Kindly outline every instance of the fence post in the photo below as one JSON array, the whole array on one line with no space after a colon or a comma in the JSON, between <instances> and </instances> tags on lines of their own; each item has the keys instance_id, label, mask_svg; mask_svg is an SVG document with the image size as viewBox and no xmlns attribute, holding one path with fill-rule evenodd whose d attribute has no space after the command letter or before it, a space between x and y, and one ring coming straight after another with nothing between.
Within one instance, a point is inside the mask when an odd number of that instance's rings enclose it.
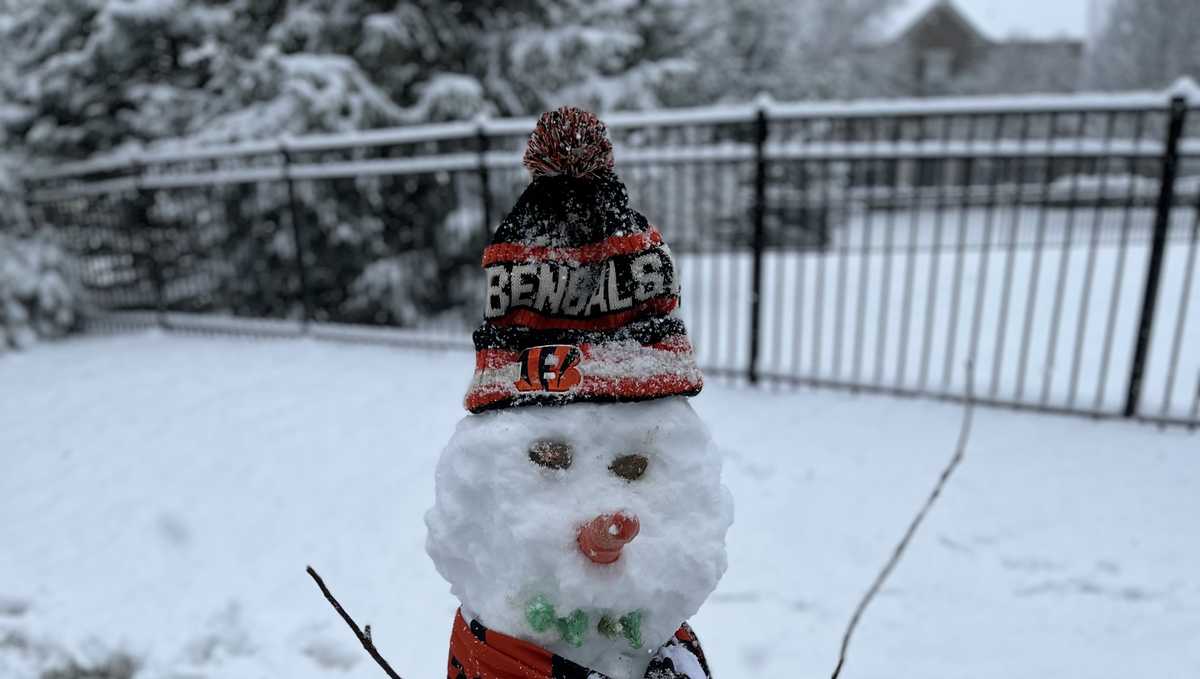
<instances>
[{"instance_id":1,"label":"fence post","mask_svg":"<svg viewBox=\"0 0 1200 679\"><path fill-rule=\"evenodd\" d=\"M480 191L482 214L482 227L483 243L485 247L490 243L491 237L492 211L492 198L490 192L489 170L487 164L487 154L491 145L487 134L485 119L481 116L477 121L477 129L476 136L478 159L478 173L480 184Z\"/></svg>"},{"instance_id":2,"label":"fence post","mask_svg":"<svg viewBox=\"0 0 1200 679\"><path fill-rule=\"evenodd\" d=\"M1182 96L1173 96L1170 102L1166 142L1162 159L1161 184L1156 206L1152 246L1150 252L1140 316L1124 411L1124 417L1133 417L1137 413L1143 387L1143 378L1151 337L1161 277L1166 242L1174 199L1178 157L1178 149L1187 116L1187 99Z\"/></svg>"},{"instance_id":3,"label":"fence post","mask_svg":"<svg viewBox=\"0 0 1200 679\"><path fill-rule=\"evenodd\" d=\"M295 245L294 250L295 263L300 289L303 310L302 331L307 331L309 323L313 320L313 312L307 266L304 255L304 245L299 206L297 202L293 178L291 171L291 155L286 144L286 140L280 140L279 147L283 162L283 176L286 184L292 233Z\"/></svg>"},{"instance_id":4,"label":"fence post","mask_svg":"<svg viewBox=\"0 0 1200 679\"><path fill-rule=\"evenodd\" d=\"M136 157L130 161L130 169L134 181L135 195L132 202L130 220L130 227L135 260L140 257L147 264L155 296L155 308L158 325L164 329L168 327L167 316L167 304L165 288L165 278L159 252L159 238L154 229L151 217L152 195L145 185L145 165ZM141 231L140 238L136 230L139 226Z\"/></svg>"},{"instance_id":5,"label":"fence post","mask_svg":"<svg viewBox=\"0 0 1200 679\"><path fill-rule=\"evenodd\" d=\"M753 277L752 286L750 316L750 349L747 376L750 384L757 384L759 380L758 367L761 333L761 297L763 277L763 255L765 236L765 227L767 168L765 145L768 135L767 98L761 97L756 101L757 107L755 122L755 169L752 214L753 237L752 242L753 259L752 272Z\"/></svg>"}]
</instances>

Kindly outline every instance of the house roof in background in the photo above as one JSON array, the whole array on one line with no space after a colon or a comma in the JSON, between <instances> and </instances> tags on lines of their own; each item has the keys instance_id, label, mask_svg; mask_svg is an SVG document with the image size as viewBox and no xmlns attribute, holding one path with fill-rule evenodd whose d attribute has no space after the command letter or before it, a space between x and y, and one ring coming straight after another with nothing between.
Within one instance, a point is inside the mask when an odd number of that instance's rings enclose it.
<instances>
[{"instance_id":1,"label":"house roof in background","mask_svg":"<svg viewBox=\"0 0 1200 679\"><path fill-rule=\"evenodd\" d=\"M983 33L972 19L964 14L959 6L953 2L940 1L929 3L925 10L912 19L902 31L890 39L902 39L906 38L934 16L936 10L940 8L946 10L940 14L962 25L964 29L974 35L976 40L986 42L991 41L992 37Z\"/></svg>"},{"instance_id":2,"label":"house roof in background","mask_svg":"<svg viewBox=\"0 0 1200 679\"><path fill-rule=\"evenodd\" d=\"M942 2L950 4L981 33L990 40L1001 41L1014 37L1025 39L1063 39L1082 40L1087 30L1087 0L904 0L900 7L893 11L883 25L882 41L887 42L900 37L931 9Z\"/></svg>"}]
</instances>

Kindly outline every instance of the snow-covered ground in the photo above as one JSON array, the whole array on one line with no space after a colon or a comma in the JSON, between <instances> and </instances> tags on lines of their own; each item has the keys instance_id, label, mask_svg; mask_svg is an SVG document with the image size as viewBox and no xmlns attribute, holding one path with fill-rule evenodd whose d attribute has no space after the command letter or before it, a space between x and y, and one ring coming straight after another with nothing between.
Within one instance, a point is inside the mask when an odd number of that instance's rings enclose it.
<instances>
[{"instance_id":1,"label":"snow-covered ground","mask_svg":"<svg viewBox=\"0 0 1200 679\"><path fill-rule=\"evenodd\" d=\"M313 563L402 674L410 679L442 676L454 602L424 553L423 513L432 500L434 461L463 411L459 404L471 365L471 356L302 340L253 340L144 333L75 339L0 358L0 677L29 677L72 656L85 664L120 649L141 659L143 677L382 677L303 572ZM1200 675L1200 434L1139 425L981 409L964 464L884 592L868 612L851 650L846 678L1179 677ZM731 569L695 622L718 678L828 676L846 618L950 454L961 414L956 406L813 391L781 392L713 382L694 403L728 453L725 473L738 507L729 545Z\"/></svg>"}]
</instances>

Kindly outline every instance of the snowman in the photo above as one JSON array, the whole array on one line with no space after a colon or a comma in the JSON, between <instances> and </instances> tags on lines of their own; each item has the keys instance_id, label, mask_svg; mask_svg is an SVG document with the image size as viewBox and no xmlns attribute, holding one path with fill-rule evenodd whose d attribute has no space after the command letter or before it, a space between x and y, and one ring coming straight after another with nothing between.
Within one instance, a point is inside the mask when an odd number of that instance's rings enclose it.
<instances>
[{"instance_id":1,"label":"snowman","mask_svg":"<svg viewBox=\"0 0 1200 679\"><path fill-rule=\"evenodd\" d=\"M705 427L686 399L700 392L703 380L677 309L681 295L671 254L659 231L629 206L626 189L613 170L612 147L602 122L586 111L565 107L541 116L523 159L533 179L483 253L486 282L485 320L474 334L477 368L464 404L471 413L461 421L437 464L435 504L427 515L427 552L461 604L452 627L448 679L707 678L711 676L698 640L686 623L713 591L726 568L725 535L732 521L732 499L720 481L721 461Z\"/></svg>"}]
</instances>

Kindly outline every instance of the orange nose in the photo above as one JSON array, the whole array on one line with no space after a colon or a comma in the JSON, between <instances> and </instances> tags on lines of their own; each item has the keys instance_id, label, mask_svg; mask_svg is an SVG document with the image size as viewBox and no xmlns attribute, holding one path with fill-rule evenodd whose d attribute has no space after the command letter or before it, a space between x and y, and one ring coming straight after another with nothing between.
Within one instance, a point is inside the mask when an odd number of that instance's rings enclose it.
<instances>
[{"instance_id":1,"label":"orange nose","mask_svg":"<svg viewBox=\"0 0 1200 679\"><path fill-rule=\"evenodd\" d=\"M634 539L640 531L640 523L635 515L617 512L610 514L601 514L582 526L579 531L577 541L582 552L593 562L599 564L610 564L618 560L623 547Z\"/></svg>"}]
</instances>

